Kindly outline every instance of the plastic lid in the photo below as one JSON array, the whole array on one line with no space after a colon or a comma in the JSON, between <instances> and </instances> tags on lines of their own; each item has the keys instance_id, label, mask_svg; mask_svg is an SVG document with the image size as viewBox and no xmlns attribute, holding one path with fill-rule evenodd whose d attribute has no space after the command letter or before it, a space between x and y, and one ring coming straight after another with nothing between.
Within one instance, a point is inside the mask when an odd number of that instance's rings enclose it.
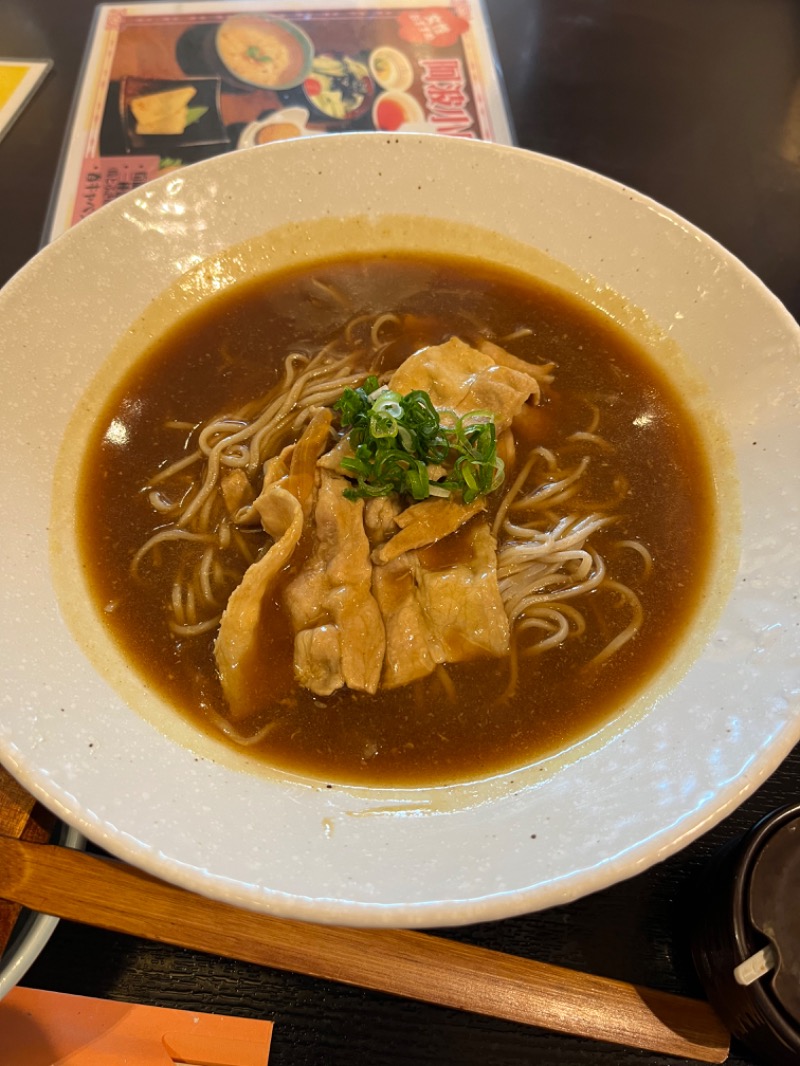
<instances>
[{"instance_id":1,"label":"plastic lid","mask_svg":"<svg viewBox=\"0 0 800 1066\"><path fill-rule=\"evenodd\" d=\"M800 1062L800 805L775 810L741 838L720 849L704 871L702 888L696 897L696 920L692 940L692 956L709 1000L731 1033L758 1055L762 1062L776 1066L797 1066Z\"/></svg>"},{"instance_id":2,"label":"plastic lid","mask_svg":"<svg viewBox=\"0 0 800 1066\"><path fill-rule=\"evenodd\" d=\"M783 825L766 840L754 861L751 874L748 901L750 919L755 928L767 938L772 949L775 964L769 984L770 990L779 1004L800 1027L800 816Z\"/></svg>"}]
</instances>

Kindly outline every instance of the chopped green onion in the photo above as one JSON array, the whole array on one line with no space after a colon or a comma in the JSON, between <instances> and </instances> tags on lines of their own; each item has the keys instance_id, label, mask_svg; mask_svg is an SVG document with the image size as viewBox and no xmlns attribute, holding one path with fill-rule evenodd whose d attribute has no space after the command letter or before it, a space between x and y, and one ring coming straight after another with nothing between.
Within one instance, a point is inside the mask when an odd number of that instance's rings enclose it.
<instances>
[{"instance_id":1,"label":"chopped green onion","mask_svg":"<svg viewBox=\"0 0 800 1066\"><path fill-rule=\"evenodd\" d=\"M432 495L442 497L460 494L466 504L500 486L504 476L504 465L496 453L496 434L494 416L490 411L474 411L460 417L451 411L437 412L426 392L414 389L404 397L381 385L375 376L369 376L358 389L347 388L334 406L343 430L347 430L353 455L342 459L341 466L355 484L344 493L350 499L377 497L395 493L421 500ZM428 469L430 465L446 467L447 473L437 481L431 481ZM441 425L441 414L454 423L451 427Z\"/></svg>"}]
</instances>

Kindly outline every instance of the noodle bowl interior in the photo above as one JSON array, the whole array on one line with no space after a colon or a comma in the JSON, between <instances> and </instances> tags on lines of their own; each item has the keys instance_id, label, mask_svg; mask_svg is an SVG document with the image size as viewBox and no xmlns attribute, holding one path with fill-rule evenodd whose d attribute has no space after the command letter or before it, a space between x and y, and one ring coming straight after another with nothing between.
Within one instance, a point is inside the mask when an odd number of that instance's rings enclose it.
<instances>
[{"instance_id":1,"label":"noodle bowl interior","mask_svg":"<svg viewBox=\"0 0 800 1066\"><path fill-rule=\"evenodd\" d=\"M102 413L84 459L79 509L81 546L97 610L145 681L196 724L273 765L325 781L417 785L469 780L518 767L563 750L618 714L666 663L693 617L707 577L715 517L711 476L700 437L676 387L621 328L576 298L501 268L459 259L398 254L332 260L257 279L212 299L157 342L119 385ZM430 454L412 453L417 434L432 433ZM362 411L366 437L355 436L355 410Z\"/></svg>"}]
</instances>

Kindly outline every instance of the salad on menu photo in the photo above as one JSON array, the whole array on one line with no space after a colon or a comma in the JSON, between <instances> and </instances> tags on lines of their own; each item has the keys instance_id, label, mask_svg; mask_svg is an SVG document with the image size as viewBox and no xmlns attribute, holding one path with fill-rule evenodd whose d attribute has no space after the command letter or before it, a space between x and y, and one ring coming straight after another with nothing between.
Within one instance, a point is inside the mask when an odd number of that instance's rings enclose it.
<instances>
[{"instance_id":1,"label":"salad on menu photo","mask_svg":"<svg viewBox=\"0 0 800 1066\"><path fill-rule=\"evenodd\" d=\"M426 132L509 143L513 140L489 29L479 0L456 0L435 6L415 0L365 5L359 0L335 0L315 7L313 0L287 0L283 4L205 1L186 3L139 3L98 7L52 206L48 235L50 239L121 194L167 172L223 152L307 136L353 130Z\"/></svg>"}]
</instances>

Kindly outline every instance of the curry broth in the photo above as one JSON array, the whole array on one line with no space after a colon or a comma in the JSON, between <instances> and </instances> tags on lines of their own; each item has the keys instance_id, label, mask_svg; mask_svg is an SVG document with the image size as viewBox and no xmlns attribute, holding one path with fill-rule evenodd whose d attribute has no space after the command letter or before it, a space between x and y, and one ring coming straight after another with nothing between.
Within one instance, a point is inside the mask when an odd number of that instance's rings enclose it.
<instances>
[{"instance_id":1,"label":"curry broth","mask_svg":"<svg viewBox=\"0 0 800 1066\"><path fill-rule=\"evenodd\" d=\"M616 452L593 454L592 489L600 500L611 495L613 477L621 470L631 485L614 529L596 536L615 578L634 587L644 607L644 622L637 636L597 669L584 667L610 638L601 594L590 593L580 605L588 621L587 633L550 652L520 660L520 683L513 699L501 699L509 678L508 660L484 659L445 667L456 692L451 700L436 675L400 689L368 696L343 690L321 699L293 684L292 631L279 606L269 604L262 613L263 685L270 707L252 720L254 729L271 719L275 724L262 742L247 751L277 766L330 781L418 785L476 778L526 764L562 749L597 729L627 703L666 661L694 613L708 568L715 515L712 480L698 432L673 386L628 336L601 314L575 298L515 274L452 259L395 255L337 260L260 279L215 298L157 342L120 385L101 416L84 463L79 511L80 540L93 594L102 617L146 681L203 729L218 732L212 717L226 713L213 659L213 634L177 641L166 624L171 582L165 567L149 566L140 581L129 577L130 560L159 524L142 489L155 470L180 456L186 434L165 426L171 421L198 423L260 395L276 383L287 351L317 349L355 313L391 310L414 315L414 326L391 350L389 368L423 346L475 332L476 324L487 323L498 338L527 326L533 333L508 345L516 356L557 364L553 390L531 435L554 450L572 432L586 428L591 402L601 407L600 431ZM622 537L640 540L654 556L653 573L643 582L641 558L634 552L614 552L611 545ZM529 441L518 440L518 456Z\"/></svg>"}]
</instances>

